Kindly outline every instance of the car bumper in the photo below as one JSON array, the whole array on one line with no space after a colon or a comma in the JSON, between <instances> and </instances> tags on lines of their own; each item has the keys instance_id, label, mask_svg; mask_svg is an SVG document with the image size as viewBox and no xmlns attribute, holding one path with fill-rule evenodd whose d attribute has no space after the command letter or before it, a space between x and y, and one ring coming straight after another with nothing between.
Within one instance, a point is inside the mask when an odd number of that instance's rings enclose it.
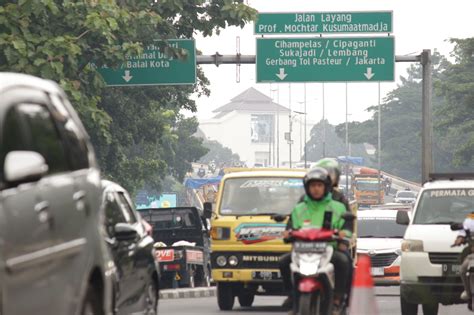
<instances>
[{"instance_id":1,"label":"car bumper","mask_svg":"<svg viewBox=\"0 0 474 315\"><path fill-rule=\"evenodd\" d=\"M430 261L428 252L413 252L405 253L405 251L402 255L400 293L408 302L420 304L429 303L435 301L446 305L464 303L459 297L464 289L460 276L449 276L443 275L442 264L434 264Z\"/></svg>"},{"instance_id":2,"label":"car bumper","mask_svg":"<svg viewBox=\"0 0 474 315\"><path fill-rule=\"evenodd\" d=\"M260 270L248 269L212 269L212 277L215 282L233 282L256 283L282 283L281 277L270 279L256 279L254 273L257 272L265 272L280 275L280 271L276 269L264 269Z\"/></svg>"},{"instance_id":3,"label":"car bumper","mask_svg":"<svg viewBox=\"0 0 474 315\"><path fill-rule=\"evenodd\" d=\"M373 278L375 287L376 286L396 286L400 285L400 277L398 276L391 276L387 277L375 277Z\"/></svg>"}]
</instances>

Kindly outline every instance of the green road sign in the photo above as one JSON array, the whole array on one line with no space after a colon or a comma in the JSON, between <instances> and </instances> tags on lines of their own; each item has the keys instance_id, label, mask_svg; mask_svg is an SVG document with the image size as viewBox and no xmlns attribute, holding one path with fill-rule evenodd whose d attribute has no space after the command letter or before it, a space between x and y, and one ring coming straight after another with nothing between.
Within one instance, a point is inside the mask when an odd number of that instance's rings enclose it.
<instances>
[{"instance_id":1,"label":"green road sign","mask_svg":"<svg viewBox=\"0 0 474 315\"><path fill-rule=\"evenodd\" d=\"M334 33L392 33L392 11L380 11L378 12L316 12L294 13L259 13L258 18L254 25L254 30L255 34L311 34Z\"/></svg>"},{"instance_id":2,"label":"green road sign","mask_svg":"<svg viewBox=\"0 0 474 315\"><path fill-rule=\"evenodd\" d=\"M256 60L257 82L349 82L394 81L394 67L395 63L394 46L394 37L368 37L360 38L356 37L344 38L261 38L257 39L257 51Z\"/></svg>"},{"instance_id":3,"label":"green road sign","mask_svg":"<svg viewBox=\"0 0 474 315\"><path fill-rule=\"evenodd\" d=\"M128 56L126 61L120 67L115 69L104 66L97 69L104 79L108 86L124 86L147 85L171 85L194 84L196 81L196 63L195 42L191 39L168 40L169 46L187 50L187 58L183 60L174 59L167 56L159 49L158 45L153 44L147 47L140 56ZM92 63L91 66L96 67Z\"/></svg>"}]
</instances>

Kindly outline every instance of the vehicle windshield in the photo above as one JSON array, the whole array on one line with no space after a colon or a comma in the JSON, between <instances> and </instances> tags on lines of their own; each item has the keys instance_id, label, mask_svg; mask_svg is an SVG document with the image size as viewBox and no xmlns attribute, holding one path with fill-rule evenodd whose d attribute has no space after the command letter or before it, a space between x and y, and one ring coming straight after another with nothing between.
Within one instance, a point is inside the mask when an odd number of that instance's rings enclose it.
<instances>
[{"instance_id":1,"label":"vehicle windshield","mask_svg":"<svg viewBox=\"0 0 474 315\"><path fill-rule=\"evenodd\" d=\"M403 192L398 192L396 196L396 197L401 198L416 198L416 196L414 192L406 191L401 191Z\"/></svg>"},{"instance_id":2,"label":"vehicle windshield","mask_svg":"<svg viewBox=\"0 0 474 315\"><path fill-rule=\"evenodd\" d=\"M451 222L461 222L465 219L467 215L474 211L474 189L433 189L424 191L420 199L413 222L415 224L448 224Z\"/></svg>"},{"instance_id":3,"label":"vehicle windshield","mask_svg":"<svg viewBox=\"0 0 474 315\"><path fill-rule=\"evenodd\" d=\"M195 221L196 218L194 213L190 209L169 210L162 210L140 211L141 216L151 225L152 225L154 230L176 229L183 228L194 228L198 225Z\"/></svg>"},{"instance_id":4,"label":"vehicle windshield","mask_svg":"<svg viewBox=\"0 0 474 315\"><path fill-rule=\"evenodd\" d=\"M304 189L302 179L298 178L278 177L249 177L247 178L241 178L227 179L224 183L220 212L223 215L253 215L273 213L276 214L289 214L295 206L300 198L304 193Z\"/></svg>"},{"instance_id":5,"label":"vehicle windshield","mask_svg":"<svg viewBox=\"0 0 474 315\"><path fill-rule=\"evenodd\" d=\"M379 190L379 186L377 181L358 181L357 180L356 185L357 190L362 191L377 191Z\"/></svg>"},{"instance_id":6,"label":"vehicle windshield","mask_svg":"<svg viewBox=\"0 0 474 315\"><path fill-rule=\"evenodd\" d=\"M358 217L357 234L357 238L403 238L407 226L397 224L395 218L379 217Z\"/></svg>"}]
</instances>

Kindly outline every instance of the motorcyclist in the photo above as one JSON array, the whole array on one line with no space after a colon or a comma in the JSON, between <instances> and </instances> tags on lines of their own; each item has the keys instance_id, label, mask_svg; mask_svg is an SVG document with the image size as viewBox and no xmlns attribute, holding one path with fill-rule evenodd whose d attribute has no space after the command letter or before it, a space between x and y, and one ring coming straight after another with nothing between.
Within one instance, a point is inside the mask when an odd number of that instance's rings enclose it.
<instances>
[{"instance_id":1,"label":"motorcyclist","mask_svg":"<svg viewBox=\"0 0 474 315\"><path fill-rule=\"evenodd\" d=\"M471 299L472 288L470 288L470 282L467 274L468 270L469 260L469 256L474 255L474 247L468 250L469 255L465 257L461 266L461 276L464 286L464 290L461 295L461 300L467 301ZM474 233L474 212L471 212L463 222L463 229L459 231L459 233L453 245L454 246L459 246L466 243L466 237L467 235L466 231L469 231L471 234ZM471 303L468 303L469 308L471 305Z\"/></svg>"},{"instance_id":2,"label":"motorcyclist","mask_svg":"<svg viewBox=\"0 0 474 315\"><path fill-rule=\"evenodd\" d=\"M347 212L352 212L351 208L347 199L344 195L338 188L341 173L339 164L335 159L325 158L317 161L314 167L319 167L323 168L327 171L332 183L331 191L332 199L343 204ZM289 294L288 298L283 303L283 308L291 310L293 302L291 292L291 273L290 269L291 257L291 253L288 253L281 256L280 261L280 270L283 280L285 289ZM292 223L292 218L290 217L286 228L287 230L291 229ZM306 194L299 199L300 203L304 202ZM353 225L347 228L353 233ZM349 293L350 289L350 283L349 283L346 291ZM352 269L348 278L352 278ZM347 256L351 259L350 255Z\"/></svg>"},{"instance_id":3,"label":"motorcyclist","mask_svg":"<svg viewBox=\"0 0 474 315\"><path fill-rule=\"evenodd\" d=\"M291 213L290 224L285 232L285 239L289 234L289 230L296 230L307 226L318 227L322 227L325 211L331 211L333 215L332 218L332 228L339 230L339 237L352 236L351 225L340 217L346 210L344 205L340 202L333 200L331 179L327 170L321 167L315 167L308 172L304 178L304 185L306 194L303 201L297 204ZM337 315L348 287L347 282L350 278L351 262L349 257L346 253L348 250L348 245L342 242L339 242L331 260L334 266L335 270L334 309ZM280 265L286 288L289 292L295 293L291 283L291 275L285 279L283 272L289 273L289 261L287 266Z\"/></svg>"}]
</instances>

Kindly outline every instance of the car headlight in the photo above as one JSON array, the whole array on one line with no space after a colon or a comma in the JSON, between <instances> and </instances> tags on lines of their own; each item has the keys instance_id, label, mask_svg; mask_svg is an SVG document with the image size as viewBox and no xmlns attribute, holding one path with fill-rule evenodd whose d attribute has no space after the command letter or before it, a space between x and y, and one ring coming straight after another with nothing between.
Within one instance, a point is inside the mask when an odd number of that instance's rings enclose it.
<instances>
[{"instance_id":1,"label":"car headlight","mask_svg":"<svg viewBox=\"0 0 474 315\"><path fill-rule=\"evenodd\" d=\"M237 257L235 256L230 256L228 259L228 263L229 265L234 267L237 266L239 261Z\"/></svg>"},{"instance_id":2,"label":"car headlight","mask_svg":"<svg viewBox=\"0 0 474 315\"><path fill-rule=\"evenodd\" d=\"M224 267L227 263L227 258L224 256L219 256L216 258L216 262L219 267Z\"/></svg>"},{"instance_id":3,"label":"car headlight","mask_svg":"<svg viewBox=\"0 0 474 315\"><path fill-rule=\"evenodd\" d=\"M398 256L401 256L402 252L402 250L400 249L396 249L395 252Z\"/></svg>"},{"instance_id":4,"label":"car headlight","mask_svg":"<svg viewBox=\"0 0 474 315\"><path fill-rule=\"evenodd\" d=\"M401 247L401 251L404 252L423 252L424 250L423 245L423 241L419 240L404 240L402 243Z\"/></svg>"}]
</instances>

